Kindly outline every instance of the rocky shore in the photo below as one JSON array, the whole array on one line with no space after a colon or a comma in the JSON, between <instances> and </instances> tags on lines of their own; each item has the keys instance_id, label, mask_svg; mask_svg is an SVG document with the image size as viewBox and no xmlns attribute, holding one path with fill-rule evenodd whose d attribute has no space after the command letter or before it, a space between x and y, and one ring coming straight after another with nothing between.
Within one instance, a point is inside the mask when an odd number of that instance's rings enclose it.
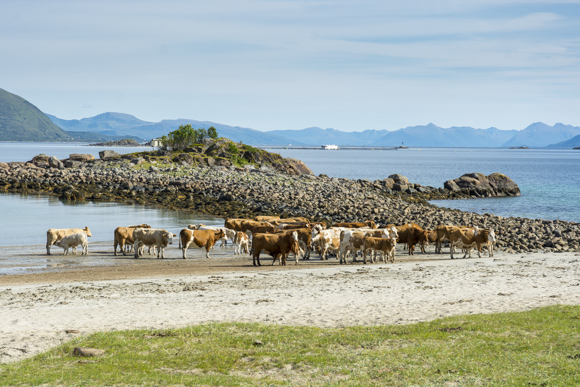
<instances>
[{"instance_id":1,"label":"rocky shore","mask_svg":"<svg viewBox=\"0 0 580 387\"><path fill-rule=\"evenodd\" d=\"M63 200L97 200L154 205L196 213L227 217L250 217L263 214L272 214L284 216L304 216L314 220L331 222L372 220L378 223L416 223L429 230L440 224L457 224L493 228L498 238L497 247L507 253L547 251L580 251L580 224L571 222L494 216L490 214L483 215L441 208L428 204L427 200L474 197L519 195L519 188L508 178L500 174L485 176L481 174L469 174L445 183L445 188L426 187L408 182L404 176L394 175L382 180L354 180L315 175L299 160L287 159L265 162L265 155L254 155L255 161L241 167L223 157L196 156L185 152L175 156L161 151L129 155L101 154L101 160L85 155L73 155L65 161L42 155L29 162L0 163L0 192L41 193L56 195Z\"/></svg>"}]
</instances>

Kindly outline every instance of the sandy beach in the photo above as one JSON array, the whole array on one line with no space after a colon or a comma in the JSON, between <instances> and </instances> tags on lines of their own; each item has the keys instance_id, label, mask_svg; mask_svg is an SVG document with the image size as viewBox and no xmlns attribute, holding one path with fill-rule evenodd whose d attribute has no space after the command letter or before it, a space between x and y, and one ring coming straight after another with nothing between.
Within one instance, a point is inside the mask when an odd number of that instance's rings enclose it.
<instances>
[{"instance_id":1,"label":"sandy beach","mask_svg":"<svg viewBox=\"0 0 580 387\"><path fill-rule=\"evenodd\" d=\"M0 276L0 302L2 313L0 321L0 362L11 362L32 356L80 335L94 332L143 328L159 329L211 322L256 322L274 324L331 327L362 325L406 324L454 315L528 310L537 307L556 304L580 304L580 253L554 253L506 254L498 251L493 258L449 259L449 255L418 254L412 259L399 250L395 264L376 264L340 266L334 258L322 263L315 255L309 264L302 261L297 267L292 262L286 267L270 266L271 259L264 259L265 266L254 268L248 255L234 256L230 248L215 248L210 260L203 258L200 250L190 251L191 260L182 260L177 249L168 249L168 259L160 260L148 257L141 259L114 257L104 244L101 250L95 245L89 258L51 255L52 266L45 273ZM95 265L83 265L83 259L100 259L105 262ZM32 255L44 260L41 245ZM0 249L0 255L15 254L14 249Z\"/></svg>"}]
</instances>

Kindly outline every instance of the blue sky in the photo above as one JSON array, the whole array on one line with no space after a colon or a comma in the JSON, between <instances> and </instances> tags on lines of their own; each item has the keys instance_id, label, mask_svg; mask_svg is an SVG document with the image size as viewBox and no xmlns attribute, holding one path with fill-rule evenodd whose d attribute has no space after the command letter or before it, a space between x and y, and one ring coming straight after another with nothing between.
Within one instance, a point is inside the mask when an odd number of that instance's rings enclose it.
<instances>
[{"instance_id":1,"label":"blue sky","mask_svg":"<svg viewBox=\"0 0 580 387\"><path fill-rule=\"evenodd\" d=\"M580 1L456 0L355 1L245 0L178 1L62 1L0 1L0 88L21 96L46 112L64 119L79 119L110 111L128 113L147 121L182 118L204 120L262 130L299 129L314 126L350 131L373 129L396 129L432 122L442 127L469 126L478 128L521 129L538 120L551 125L557 122L580 126Z\"/></svg>"}]
</instances>

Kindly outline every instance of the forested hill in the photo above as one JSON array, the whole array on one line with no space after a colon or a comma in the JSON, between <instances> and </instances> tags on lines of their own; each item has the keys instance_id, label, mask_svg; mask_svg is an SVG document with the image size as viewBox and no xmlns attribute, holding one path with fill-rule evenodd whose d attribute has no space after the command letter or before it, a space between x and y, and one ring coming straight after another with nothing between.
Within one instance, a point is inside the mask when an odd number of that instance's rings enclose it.
<instances>
[{"instance_id":1,"label":"forested hill","mask_svg":"<svg viewBox=\"0 0 580 387\"><path fill-rule=\"evenodd\" d=\"M19 96L10 93L3 89L0 89L0 141L59 141L69 139L69 135L57 126L42 112L38 108Z\"/></svg>"}]
</instances>

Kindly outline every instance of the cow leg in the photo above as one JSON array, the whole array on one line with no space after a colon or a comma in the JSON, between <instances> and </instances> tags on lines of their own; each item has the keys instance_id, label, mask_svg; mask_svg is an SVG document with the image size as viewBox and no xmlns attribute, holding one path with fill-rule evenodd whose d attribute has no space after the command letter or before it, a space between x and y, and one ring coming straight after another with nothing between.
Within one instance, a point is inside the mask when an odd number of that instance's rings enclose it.
<instances>
[{"instance_id":1,"label":"cow leg","mask_svg":"<svg viewBox=\"0 0 580 387\"><path fill-rule=\"evenodd\" d=\"M206 252L206 258L208 259L210 258L209 254L209 250L212 248L207 246L209 245L207 245L205 246Z\"/></svg>"}]
</instances>

